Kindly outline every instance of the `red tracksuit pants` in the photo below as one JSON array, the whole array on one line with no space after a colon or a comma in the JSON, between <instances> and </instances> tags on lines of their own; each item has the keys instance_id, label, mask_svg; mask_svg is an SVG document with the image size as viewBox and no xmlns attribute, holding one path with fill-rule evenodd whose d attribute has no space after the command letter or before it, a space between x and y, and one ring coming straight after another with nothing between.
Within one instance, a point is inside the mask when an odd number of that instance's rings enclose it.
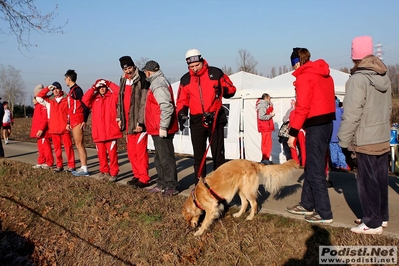
<instances>
[{"instance_id":1,"label":"red tracksuit pants","mask_svg":"<svg viewBox=\"0 0 399 266\"><path fill-rule=\"evenodd\" d=\"M306 148L305 133L303 129L301 129L298 134L297 138L295 139L293 144L295 148L291 148L291 153L292 159L294 159L299 165L304 166L305 166L306 158ZM297 144L299 144L299 154L298 153ZM300 155L301 161L302 162L299 161L299 157Z\"/></svg>"},{"instance_id":2,"label":"red tracksuit pants","mask_svg":"<svg viewBox=\"0 0 399 266\"><path fill-rule=\"evenodd\" d=\"M65 133L63 134L52 134L52 138L54 151L56 158L56 166L59 167L63 167L62 145L63 144L67 159L69 168L75 168L75 158L74 151L72 145L72 140L70 134L71 133Z\"/></svg>"},{"instance_id":3,"label":"red tracksuit pants","mask_svg":"<svg viewBox=\"0 0 399 266\"><path fill-rule=\"evenodd\" d=\"M99 163L99 169L101 173L108 173L112 176L117 176L119 172L118 158L117 151L117 141L115 140L108 140L110 141L99 142L95 142L98 155ZM109 165L108 162L108 157L109 159Z\"/></svg>"},{"instance_id":4,"label":"red tracksuit pants","mask_svg":"<svg viewBox=\"0 0 399 266\"><path fill-rule=\"evenodd\" d=\"M127 152L129 160L131 164L134 177L139 179L140 182L147 183L151 180L148 174L149 166L149 161L147 148L148 138L148 134L144 132L145 133L128 134L126 139L127 143Z\"/></svg>"},{"instance_id":5,"label":"red tracksuit pants","mask_svg":"<svg viewBox=\"0 0 399 266\"><path fill-rule=\"evenodd\" d=\"M261 132L261 136L262 142L261 144L262 160L270 160L270 156L272 151L272 132L270 131L268 132Z\"/></svg>"},{"instance_id":6,"label":"red tracksuit pants","mask_svg":"<svg viewBox=\"0 0 399 266\"><path fill-rule=\"evenodd\" d=\"M37 140L38 154L37 164L45 164L50 167L52 167L54 163L54 159L52 151L50 138L40 138Z\"/></svg>"}]
</instances>

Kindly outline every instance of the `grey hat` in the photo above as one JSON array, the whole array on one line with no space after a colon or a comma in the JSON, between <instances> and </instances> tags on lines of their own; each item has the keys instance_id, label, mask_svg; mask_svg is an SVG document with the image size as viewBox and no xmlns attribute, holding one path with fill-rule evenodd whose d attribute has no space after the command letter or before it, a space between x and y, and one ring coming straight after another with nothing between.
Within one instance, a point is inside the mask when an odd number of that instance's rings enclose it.
<instances>
[{"instance_id":1,"label":"grey hat","mask_svg":"<svg viewBox=\"0 0 399 266\"><path fill-rule=\"evenodd\" d=\"M155 61L151 60L149 61L148 61L145 65L142 70L144 71L145 70L155 72L159 70L160 68L159 64Z\"/></svg>"}]
</instances>

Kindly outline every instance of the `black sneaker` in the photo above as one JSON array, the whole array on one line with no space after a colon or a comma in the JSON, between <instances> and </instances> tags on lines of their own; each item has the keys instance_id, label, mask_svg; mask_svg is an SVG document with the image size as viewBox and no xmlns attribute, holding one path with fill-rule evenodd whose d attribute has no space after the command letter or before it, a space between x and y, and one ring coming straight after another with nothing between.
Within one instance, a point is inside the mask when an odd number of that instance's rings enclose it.
<instances>
[{"instance_id":1,"label":"black sneaker","mask_svg":"<svg viewBox=\"0 0 399 266\"><path fill-rule=\"evenodd\" d=\"M59 173L64 171L63 167L55 167L53 171L55 172L53 173Z\"/></svg>"},{"instance_id":2,"label":"black sneaker","mask_svg":"<svg viewBox=\"0 0 399 266\"><path fill-rule=\"evenodd\" d=\"M127 180L127 185L133 186L140 180L137 178L133 177L132 180L128 181Z\"/></svg>"},{"instance_id":3,"label":"black sneaker","mask_svg":"<svg viewBox=\"0 0 399 266\"><path fill-rule=\"evenodd\" d=\"M65 169L65 172L68 172L73 173L71 172L76 171L76 168L69 168Z\"/></svg>"},{"instance_id":4,"label":"black sneaker","mask_svg":"<svg viewBox=\"0 0 399 266\"><path fill-rule=\"evenodd\" d=\"M133 186L136 188L141 188L139 189L144 188L150 185L148 184L150 183L142 183L141 181L137 181Z\"/></svg>"}]
</instances>

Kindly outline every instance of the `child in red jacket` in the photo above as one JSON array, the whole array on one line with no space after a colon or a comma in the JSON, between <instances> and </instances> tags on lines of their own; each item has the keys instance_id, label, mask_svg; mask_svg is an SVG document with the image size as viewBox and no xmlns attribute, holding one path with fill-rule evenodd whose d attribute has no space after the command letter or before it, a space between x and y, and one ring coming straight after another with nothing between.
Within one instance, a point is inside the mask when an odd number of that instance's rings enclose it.
<instances>
[{"instance_id":1,"label":"child in red jacket","mask_svg":"<svg viewBox=\"0 0 399 266\"><path fill-rule=\"evenodd\" d=\"M264 93L261 98L256 103L257 114L258 130L261 134L262 141L261 142L262 159L261 162L265 164L271 164L270 158L272 150L272 132L275 130L274 125L273 118L275 114L273 106L270 95L266 93Z\"/></svg>"},{"instance_id":2,"label":"child in red jacket","mask_svg":"<svg viewBox=\"0 0 399 266\"><path fill-rule=\"evenodd\" d=\"M36 99L37 94L43 89L43 85L41 83L35 87L34 92L34 100L33 98L34 109L31 128L30 137L33 138L37 138L38 156L37 160L37 164L32 167L38 169L39 168L48 169L53 166L54 160L50 140L51 136L48 131L48 120L47 107L38 103Z\"/></svg>"},{"instance_id":3,"label":"child in red jacket","mask_svg":"<svg viewBox=\"0 0 399 266\"><path fill-rule=\"evenodd\" d=\"M119 86L114 83L103 79L101 79L96 81L93 85L84 95L82 99L83 103L92 110L92 135L93 141L96 145L99 160L101 176L103 179L112 182L116 182L119 169L117 151L117 139L121 138L122 134L116 120L117 114L117 110L116 106L118 101ZM109 156L109 165L108 162L108 158Z\"/></svg>"},{"instance_id":4,"label":"child in red jacket","mask_svg":"<svg viewBox=\"0 0 399 266\"><path fill-rule=\"evenodd\" d=\"M75 170L75 157L70 133L67 129L68 117L68 108L67 95L62 90L62 88L59 82L55 82L47 87L46 87L39 92L36 97L37 101L48 109L49 119L48 123L49 131L52 137L53 146L56 157L56 167L53 172L61 172L64 170L63 166L62 145L63 143L68 161L68 167L67 171L71 172ZM47 96L48 91L52 91L53 95Z\"/></svg>"}]
</instances>

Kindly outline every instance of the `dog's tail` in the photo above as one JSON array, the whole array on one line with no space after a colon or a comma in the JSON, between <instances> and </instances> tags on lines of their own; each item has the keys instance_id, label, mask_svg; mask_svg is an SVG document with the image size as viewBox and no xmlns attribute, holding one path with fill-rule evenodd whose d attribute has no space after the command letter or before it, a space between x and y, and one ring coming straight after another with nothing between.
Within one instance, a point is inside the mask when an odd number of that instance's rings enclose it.
<instances>
[{"instance_id":1,"label":"dog's tail","mask_svg":"<svg viewBox=\"0 0 399 266\"><path fill-rule=\"evenodd\" d=\"M274 194L284 185L285 181L292 177L295 172L295 170L299 168L299 166L295 160L292 159L282 164L277 164L265 165L261 163L258 163L258 172L260 175L260 181L263 181L264 187L265 185L266 190L272 194Z\"/></svg>"}]
</instances>

